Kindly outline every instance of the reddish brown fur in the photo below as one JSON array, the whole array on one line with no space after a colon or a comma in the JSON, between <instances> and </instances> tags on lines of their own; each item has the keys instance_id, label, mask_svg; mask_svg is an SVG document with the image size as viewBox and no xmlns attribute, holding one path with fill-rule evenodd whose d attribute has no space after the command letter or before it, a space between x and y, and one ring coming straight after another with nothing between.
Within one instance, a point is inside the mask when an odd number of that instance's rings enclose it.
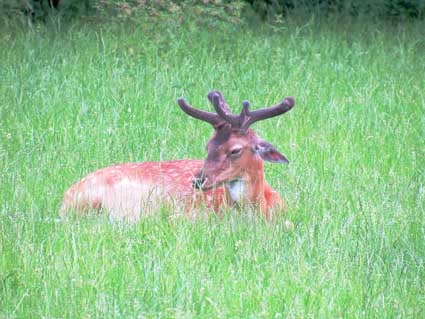
<instances>
[{"instance_id":1,"label":"reddish brown fur","mask_svg":"<svg viewBox=\"0 0 425 319\"><path fill-rule=\"evenodd\" d=\"M91 173L81 180L70 187L65 193L60 212L62 216L66 215L70 210L84 212L103 209L107 210L112 216L130 219L138 219L146 208L146 214L151 213L152 207L145 207L136 204L144 199L148 205L150 201L154 209L158 207L157 197L153 192L159 189L163 203L172 201L183 204L185 210L188 214L196 207L203 205L207 208L218 211L225 201L225 193L224 188L220 187L203 192L196 191L192 186L192 181L194 177L194 172L200 171L204 162L200 160L173 160L175 161L131 163L110 166ZM118 199L111 202L106 198L114 195L115 186L125 180L138 184L145 194L134 194L130 199L135 201L131 204L122 202ZM122 208L125 212L115 212L117 208ZM144 198L144 195L151 196L153 198Z\"/></svg>"},{"instance_id":2,"label":"reddish brown fur","mask_svg":"<svg viewBox=\"0 0 425 319\"><path fill-rule=\"evenodd\" d=\"M268 220L273 210L283 212L285 205L279 194L275 191L265 182L264 175L264 163L262 158L253 151L253 146L261 141L255 133L250 128L247 132L242 134L238 131L232 132L227 140L220 139L218 143L216 139L217 134L212 138L208 144L208 156L203 168L202 175L211 183L206 183L205 188L207 189L212 185L219 185L240 178L246 183L246 189L243 198L244 203L257 206ZM240 155L236 158L232 158L231 151L236 147L241 149ZM228 198L229 203L232 203L232 199ZM226 193L229 194L225 185ZM210 157L211 153L215 155Z\"/></svg>"}]
</instances>

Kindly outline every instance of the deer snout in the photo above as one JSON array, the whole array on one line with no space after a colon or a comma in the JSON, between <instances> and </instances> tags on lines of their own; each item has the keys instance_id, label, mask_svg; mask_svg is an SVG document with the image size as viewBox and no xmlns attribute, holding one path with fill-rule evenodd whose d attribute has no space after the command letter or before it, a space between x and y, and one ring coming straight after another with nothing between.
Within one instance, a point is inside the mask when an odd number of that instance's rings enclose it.
<instances>
[{"instance_id":1,"label":"deer snout","mask_svg":"<svg viewBox=\"0 0 425 319\"><path fill-rule=\"evenodd\" d=\"M203 187L205 184L207 180L207 179L202 171L197 174L196 174L194 179L192 181L192 187L195 189L203 189Z\"/></svg>"}]
</instances>

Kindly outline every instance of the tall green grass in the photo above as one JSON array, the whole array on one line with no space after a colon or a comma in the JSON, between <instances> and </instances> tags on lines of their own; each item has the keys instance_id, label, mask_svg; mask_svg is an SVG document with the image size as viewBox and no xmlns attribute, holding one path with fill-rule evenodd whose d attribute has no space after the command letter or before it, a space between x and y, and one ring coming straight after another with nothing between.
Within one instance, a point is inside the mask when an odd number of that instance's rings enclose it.
<instances>
[{"instance_id":1,"label":"tall green grass","mask_svg":"<svg viewBox=\"0 0 425 319\"><path fill-rule=\"evenodd\" d=\"M7 29L0 32L0 317L11 318L137 318L419 318L424 316L425 198L425 72L423 22L395 25L353 22L328 24L312 20L302 23L292 20L278 28L232 27L174 23L121 25L61 25L59 20L52 30L42 26L24 31ZM290 158L289 166L266 164L266 179L287 200L287 217L297 225L293 232L286 233L283 218L267 224L261 217L230 211L225 217L200 220L170 219L166 209L134 225L121 224L102 217L77 218L64 222L58 219L58 210L65 188L94 169L121 162L205 157L205 144L213 130L206 124L187 117L177 107L176 98L184 95L197 108L212 109L205 96L210 89L219 89L236 112L244 99L250 100L254 108L273 104L290 94L296 98L296 107L286 115L254 125L257 132Z\"/></svg>"}]
</instances>

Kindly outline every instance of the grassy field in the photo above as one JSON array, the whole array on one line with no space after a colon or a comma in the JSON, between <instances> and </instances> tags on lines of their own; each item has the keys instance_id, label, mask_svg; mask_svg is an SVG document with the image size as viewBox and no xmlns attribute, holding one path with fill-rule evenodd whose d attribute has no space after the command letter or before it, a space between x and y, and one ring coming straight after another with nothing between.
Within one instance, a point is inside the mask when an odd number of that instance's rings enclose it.
<instances>
[{"instance_id":1,"label":"grassy field","mask_svg":"<svg viewBox=\"0 0 425 319\"><path fill-rule=\"evenodd\" d=\"M49 30L42 26L25 31L3 29L0 34L0 318L420 318L425 316L425 47L423 22L400 25L373 23L322 23L291 21L280 29L221 26L217 29L193 24L73 25L56 24ZM223 219L198 220L170 219L167 210L136 224L120 224L103 217L77 218L63 223L57 216L64 189L90 171L119 162L205 157L205 144L213 131L208 125L185 116L174 101L182 95L199 108L212 109L205 96L210 89L219 89L237 112L245 98L256 108L274 104L289 94L296 98L296 107L286 115L256 124L254 129L290 159L289 166L266 164L267 181L286 199L288 210L286 217L296 224L294 232L285 232L283 217L268 224L260 217L230 211Z\"/></svg>"}]
</instances>

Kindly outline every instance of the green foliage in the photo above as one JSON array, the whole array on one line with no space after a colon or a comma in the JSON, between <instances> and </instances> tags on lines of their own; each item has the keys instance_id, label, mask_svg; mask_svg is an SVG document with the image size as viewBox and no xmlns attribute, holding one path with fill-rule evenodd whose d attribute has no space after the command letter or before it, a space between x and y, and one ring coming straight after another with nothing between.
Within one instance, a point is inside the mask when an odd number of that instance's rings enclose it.
<instances>
[{"instance_id":1,"label":"green foliage","mask_svg":"<svg viewBox=\"0 0 425 319\"><path fill-rule=\"evenodd\" d=\"M155 0L149 1L139 0L4 0L0 5L1 12L0 19L8 24L17 19L21 23L33 24L39 22L47 22L58 17L72 19L79 19L87 22L112 21L140 21L141 17L157 19L162 19L166 18L177 23L190 19L194 19L205 24L213 24L223 22L235 24L246 20L250 23L261 18L278 25L281 21L283 16L298 15L303 14L320 16L337 15L342 17L342 19L366 16L370 18L399 19L403 20L407 18L424 18L425 0L376 0L370 1L352 0L348 1L340 0L241 0L234 1L226 0Z\"/></svg>"},{"instance_id":2,"label":"green foliage","mask_svg":"<svg viewBox=\"0 0 425 319\"><path fill-rule=\"evenodd\" d=\"M396 24L365 20L349 22L305 20L292 15L277 28L244 27L222 22L219 27L194 20L176 25L171 19L146 19L99 23L63 22L40 24L32 28L0 28L0 318L395 318L424 318L425 247L425 141L424 22ZM295 96L297 106L286 115L255 124L255 130L290 159L289 166L265 164L267 181L284 197L288 207L287 217L297 225L292 233L285 232L283 217L267 223L259 216L237 211L228 212L223 218L177 219L166 208L134 225L109 220L103 215L62 221L57 216L64 189L94 169L121 162L205 157L205 144L213 128L182 113L174 101L182 95L196 107L213 110L205 96L210 89L220 89L235 112L247 98L254 109L275 103L287 95Z\"/></svg>"},{"instance_id":3,"label":"green foliage","mask_svg":"<svg viewBox=\"0 0 425 319\"><path fill-rule=\"evenodd\" d=\"M307 13L313 13L321 15L335 14L345 16L364 16L386 18L422 18L424 15L425 5L425 1L421 0L371 0L367 1L359 0L272 0L247 0L256 12L264 18L272 20L279 14L290 14L296 11L301 11Z\"/></svg>"},{"instance_id":4,"label":"green foliage","mask_svg":"<svg viewBox=\"0 0 425 319\"><path fill-rule=\"evenodd\" d=\"M177 22L195 17L199 20L204 19L206 24L218 20L233 23L240 22L241 14L242 10L245 5L244 1L200 0L186 0L182 1L162 0L147 1L141 0L60 0L55 10L48 5L48 0L22 0L17 2L13 0L4 0L6 1L3 5L3 18L13 19L19 17L26 16L32 22L45 21L48 16L59 16L63 18L76 18L88 21L110 20L119 21L136 21L140 20L141 16L155 18L162 18L166 17L173 19Z\"/></svg>"}]
</instances>

